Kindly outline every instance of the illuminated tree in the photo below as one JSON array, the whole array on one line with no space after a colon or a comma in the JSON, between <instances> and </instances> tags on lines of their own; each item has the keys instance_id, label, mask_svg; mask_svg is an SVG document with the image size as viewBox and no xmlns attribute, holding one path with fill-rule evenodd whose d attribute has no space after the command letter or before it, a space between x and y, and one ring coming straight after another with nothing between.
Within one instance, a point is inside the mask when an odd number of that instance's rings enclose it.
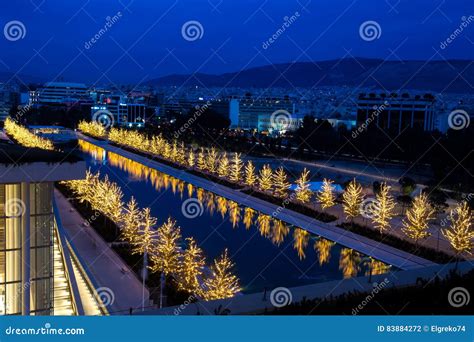
<instances>
[{"instance_id":1,"label":"illuminated tree","mask_svg":"<svg viewBox=\"0 0 474 342\"><path fill-rule=\"evenodd\" d=\"M156 218L152 217L151 214L150 208L145 208L140 215L141 220L141 224L137 233L132 239L134 245L133 254L143 254L145 258L152 248L154 241L155 233L154 228L157 222ZM144 261L144 266L146 263Z\"/></svg>"},{"instance_id":2,"label":"illuminated tree","mask_svg":"<svg viewBox=\"0 0 474 342\"><path fill-rule=\"evenodd\" d=\"M219 161L219 165L217 170L219 177L223 177L224 178L228 176L229 174L229 160L226 153L223 153L223 154Z\"/></svg>"},{"instance_id":3,"label":"illuminated tree","mask_svg":"<svg viewBox=\"0 0 474 342\"><path fill-rule=\"evenodd\" d=\"M187 161L186 160L186 149L184 143L185 142L181 142L178 148L178 152L176 157L176 161L181 165L185 165Z\"/></svg>"},{"instance_id":4,"label":"illuminated tree","mask_svg":"<svg viewBox=\"0 0 474 342\"><path fill-rule=\"evenodd\" d=\"M22 126L9 117L7 117L4 123L5 132L13 138L17 142L21 145L27 147L34 148L38 148L46 150L54 150L54 145L50 140L40 137L31 132L25 127Z\"/></svg>"},{"instance_id":5,"label":"illuminated tree","mask_svg":"<svg viewBox=\"0 0 474 342\"><path fill-rule=\"evenodd\" d=\"M209 151L208 149L207 158L207 168L211 173L215 173L216 171L217 152L215 148L213 146Z\"/></svg>"},{"instance_id":6,"label":"illuminated tree","mask_svg":"<svg viewBox=\"0 0 474 342\"><path fill-rule=\"evenodd\" d=\"M243 163L241 159L241 154L239 153L235 153L232 162L230 173L230 180L234 182L239 182L241 179L241 172L243 165Z\"/></svg>"},{"instance_id":7,"label":"illuminated tree","mask_svg":"<svg viewBox=\"0 0 474 342\"><path fill-rule=\"evenodd\" d=\"M376 196L376 205L373 206L372 211L372 220L375 226L375 227L379 229L381 234L390 227L390 221L394 215L395 202L393 198L389 192L391 187L384 182L380 185L380 189Z\"/></svg>"},{"instance_id":8,"label":"illuminated tree","mask_svg":"<svg viewBox=\"0 0 474 342\"><path fill-rule=\"evenodd\" d=\"M431 235L428 231L429 227L429 221L433 219L434 209L432 209L429 203L427 195L423 193L418 196L414 198L412 206L406 213L406 219L402 221L404 228L401 229L406 235L415 241L416 245L420 239L424 239Z\"/></svg>"},{"instance_id":9,"label":"illuminated tree","mask_svg":"<svg viewBox=\"0 0 474 342\"><path fill-rule=\"evenodd\" d=\"M363 200L362 187L353 179L348 185L343 194L343 209L346 217L351 219L351 221L360 214L360 207Z\"/></svg>"},{"instance_id":10,"label":"illuminated tree","mask_svg":"<svg viewBox=\"0 0 474 342\"><path fill-rule=\"evenodd\" d=\"M211 267L211 276L204 281L203 288L201 294L205 300L212 300L228 298L232 298L241 290L237 276L233 274L233 269L235 265L228 256L228 251L227 248L220 257L216 259Z\"/></svg>"},{"instance_id":11,"label":"illuminated tree","mask_svg":"<svg viewBox=\"0 0 474 342\"><path fill-rule=\"evenodd\" d=\"M309 240L309 234L306 230L299 228L295 228L294 231L293 235L294 241L293 247L297 250L300 260L302 260L306 257L304 249L306 248Z\"/></svg>"},{"instance_id":12,"label":"illuminated tree","mask_svg":"<svg viewBox=\"0 0 474 342\"><path fill-rule=\"evenodd\" d=\"M157 237L154 244L153 253L151 253L152 266L151 268L153 272L161 272L167 276L178 272L179 268L180 252L179 243L181 236L180 228L176 224L176 222L170 218L164 224L157 229Z\"/></svg>"},{"instance_id":13,"label":"illuminated tree","mask_svg":"<svg viewBox=\"0 0 474 342\"><path fill-rule=\"evenodd\" d=\"M174 140L172 145L171 152L169 159L174 162L177 162L178 160L178 153L179 153L178 149L178 145L176 140Z\"/></svg>"},{"instance_id":14,"label":"illuminated tree","mask_svg":"<svg viewBox=\"0 0 474 342\"><path fill-rule=\"evenodd\" d=\"M135 243L134 239L137 238L139 229L141 222L141 217L140 212L134 197L132 196L130 200L127 204L123 217L123 223L122 236L125 241L127 241L133 245Z\"/></svg>"},{"instance_id":15,"label":"illuminated tree","mask_svg":"<svg viewBox=\"0 0 474 342\"><path fill-rule=\"evenodd\" d=\"M202 275L205 264L205 260L202 249L197 245L196 241L192 238L187 238L187 247L184 251L180 265L179 275L179 279L178 288L192 294L197 293L200 288L200 284L199 281Z\"/></svg>"},{"instance_id":16,"label":"illuminated tree","mask_svg":"<svg viewBox=\"0 0 474 342\"><path fill-rule=\"evenodd\" d=\"M283 168L284 167L279 167L274 174L274 176L275 192L277 196L282 198L286 197L290 183L287 180L287 175Z\"/></svg>"},{"instance_id":17,"label":"illuminated tree","mask_svg":"<svg viewBox=\"0 0 474 342\"><path fill-rule=\"evenodd\" d=\"M450 243L453 250L455 251L456 255L461 255L465 253L472 256L474 233L471 226L473 221L472 211L468 208L468 204L465 200L457 206L449 215L450 221L450 225L449 229L443 229L442 233Z\"/></svg>"},{"instance_id":18,"label":"illuminated tree","mask_svg":"<svg viewBox=\"0 0 474 342\"><path fill-rule=\"evenodd\" d=\"M267 164L262 167L259 173L259 186L260 190L264 191L268 191L272 189L273 183L273 172L269 165Z\"/></svg>"},{"instance_id":19,"label":"illuminated tree","mask_svg":"<svg viewBox=\"0 0 474 342\"><path fill-rule=\"evenodd\" d=\"M331 254L330 253L332 247L335 243L329 240L322 238L320 238L315 242L314 247L315 251L317 252L318 256L319 265L321 266L329 262Z\"/></svg>"},{"instance_id":20,"label":"illuminated tree","mask_svg":"<svg viewBox=\"0 0 474 342\"><path fill-rule=\"evenodd\" d=\"M302 173L300 177L296 180L297 187L295 191L296 199L302 203L306 203L310 201L312 195L312 191L309 188L309 171L305 168Z\"/></svg>"},{"instance_id":21,"label":"illuminated tree","mask_svg":"<svg viewBox=\"0 0 474 342\"><path fill-rule=\"evenodd\" d=\"M255 168L252 162L252 161L249 160L246 165L245 168L245 184L252 187L253 186L255 185L257 181L257 177L255 173Z\"/></svg>"},{"instance_id":22,"label":"illuminated tree","mask_svg":"<svg viewBox=\"0 0 474 342\"><path fill-rule=\"evenodd\" d=\"M198 154L197 159L197 167L202 171L206 170L207 163L206 163L204 150L205 149L201 148Z\"/></svg>"},{"instance_id":23,"label":"illuminated tree","mask_svg":"<svg viewBox=\"0 0 474 342\"><path fill-rule=\"evenodd\" d=\"M320 203L322 208L325 209L332 207L335 203L335 196L333 186L333 181L327 179L323 179L323 184L317 195L318 202Z\"/></svg>"},{"instance_id":24,"label":"illuminated tree","mask_svg":"<svg viewBox=\"0 0 474 342\"><path fill-rule=\"evenodd\" d=\"M194 168L196 160L195 162L195 155L193 150L192 147L189 151L188 155L188 159L187 161L188 165L190 168Z\"/></svg>"}]
</instances>

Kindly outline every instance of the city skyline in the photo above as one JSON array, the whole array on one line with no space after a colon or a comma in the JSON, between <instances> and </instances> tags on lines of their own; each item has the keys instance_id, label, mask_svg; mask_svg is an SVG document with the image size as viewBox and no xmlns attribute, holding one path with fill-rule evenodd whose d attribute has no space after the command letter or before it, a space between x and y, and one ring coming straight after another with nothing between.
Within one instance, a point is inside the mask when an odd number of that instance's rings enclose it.
<instances>
[{"instance_id":1,"label":"city skyline","mask_svg":"<svg viewBox=\"0 0 474 342\"><path fill-rule=\"evenodd\" d=\"M321 4L313 1L263 2L242 1L236 4L226 1L166 1L158 3L145 1L107 1L98 3L89 1L70 3L51 1L38 2L24 0L11 4L5 4L0 18L4 31L12 21L20 22L20 36L0 39L0 49L9 53L0 54L0 72L35 76L45 81L61 79L95 84L124 83L139 83L165 75L201 73L218 74L266 65L294 62L320 61L356 57L392 60L474 60L471 14L465 11L467 1L459 0L447 4L442 1L399 1L393 4L389 1L376 4L366 1L339 1L329 4ZM363 31L363 24L368 25L367 31ZM413 11L415 4L419 10Z\"/></svg>"}]
</instances>

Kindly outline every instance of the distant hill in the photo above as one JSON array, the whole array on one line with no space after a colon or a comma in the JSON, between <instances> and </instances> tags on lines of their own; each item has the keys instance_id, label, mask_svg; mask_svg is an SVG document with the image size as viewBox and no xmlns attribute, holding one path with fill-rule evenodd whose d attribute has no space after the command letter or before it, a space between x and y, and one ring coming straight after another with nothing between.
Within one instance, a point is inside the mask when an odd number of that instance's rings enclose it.
<instances>
[{"instance_id":1,"label":"distant hill","mask_svg":"<svg viewBox=\"0 0 474 342\"><path fill-rule=\"evenodd\" d=\"M323 86L357 86L383 88L390 90L406 89L427 90L441 92L474 93L474 61L460 60L434 61L385 61L377 59L351 58L350 59L334 60L318 62L303 62L279 64L252 68L237 72L218 75L203 74L187 75L171 75L154 79L146 82L150 85L165 86L199 86L258 87L262 88L271 87L281 87L285 88Z\"/></svg>"},{"instance_id":2,"label":"distant hill","mask_svg":"<svg viewBox=\"0 0 474 342\"><path fill-rule=\"evenodd\" d=\"M12 82L20 84L25 84L36 83L40 84L45 83L43 79L39 77L21 74L17 74L10 72L0 72L0 83L4 83L7 82L12 83Z\"/></svg>"}]
</instances>

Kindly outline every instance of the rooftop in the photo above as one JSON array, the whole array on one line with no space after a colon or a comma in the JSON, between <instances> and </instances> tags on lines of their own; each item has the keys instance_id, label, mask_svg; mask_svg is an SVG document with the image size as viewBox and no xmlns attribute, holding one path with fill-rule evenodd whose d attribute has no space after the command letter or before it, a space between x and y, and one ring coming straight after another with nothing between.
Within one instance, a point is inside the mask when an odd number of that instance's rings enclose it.
<instances>
[{"instance_id":1,"label":"rooftop","mask_svg":"<svg viewBox=\"0 0 474 342\"><path fill-rule=\"evenodd\" d=\"M0 164L6 165L21 164L36 163L40 162L47 163L74 163L82 161L82 159L74 155L62 153L62 152L44 150L37 148L27 148L11 142L0 141Z\"/></svg>"}]
</instances>

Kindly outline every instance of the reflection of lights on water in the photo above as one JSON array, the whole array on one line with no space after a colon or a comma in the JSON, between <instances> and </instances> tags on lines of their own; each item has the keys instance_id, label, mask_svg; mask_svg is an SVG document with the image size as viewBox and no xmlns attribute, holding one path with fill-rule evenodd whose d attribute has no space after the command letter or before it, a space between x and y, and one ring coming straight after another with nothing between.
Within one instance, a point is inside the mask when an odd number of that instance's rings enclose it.
<instances>
[{"instance_id":1,"label":"reflection of lights on water","mask_svg":"<svg viewBox=\"0 0 474 342\"><path fill-rule=\"evenodd\" d=\"M280 246L292 230L293 247L301 261L307 257L305 252L311 235L305 230L297 227L292 228L287 224L248 207L241 207L237 203L200 188L195 187L191 184L173 177L130 159L124 157L82 140L78 140L80 148L94 157L101 156L100 160L113 166L140 180L148 182L158 191L164 191L171 189L174 194L179 193L180 197L187 194L190 199L194 193L199 201L211 216L217 211L223 218L228 218L231 224L235 229L241 221L247 230L255 226L262 236L273 242L276 246ZM357 276L362 265L361 260L362 255L358 252L348 248L342 248L339 257L339 268L345 279ZM320 266L327 264L330 258L330 250L336 243L319 237L314 246ZM374 259L369 266L372 270L372 275L388 272L391 266Z\"/></svg>"}]
</instances>

